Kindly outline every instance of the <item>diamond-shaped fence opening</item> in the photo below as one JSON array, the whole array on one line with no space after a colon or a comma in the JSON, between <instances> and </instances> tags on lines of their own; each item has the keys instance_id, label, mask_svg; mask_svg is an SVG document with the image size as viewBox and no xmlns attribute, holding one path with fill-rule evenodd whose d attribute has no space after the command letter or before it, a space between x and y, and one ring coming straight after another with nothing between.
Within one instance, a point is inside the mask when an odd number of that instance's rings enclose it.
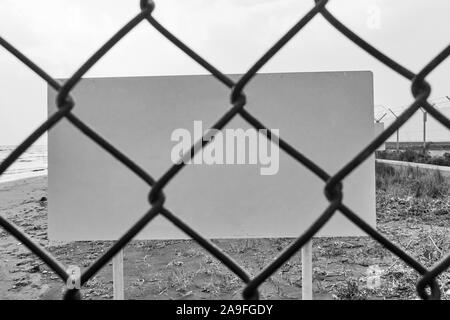
<instances>
[{"instance_id":1,"label":"diamond-shaped fence opening","mask_svg":"<svg viewBox=\"0 0 450 320\"><path fill-rule=\"evenodd\" d=\"M123 27L96 52L65 82L61 83L52 78L7 41L0 37L0 43L3 47L44 80L57 92L57 110L15 149L0 165L0 176L42 135L65 118L88 137L142 179L149 185L149 210L129 229L99 258L90 266L80 274L70 272L47 251L28 237L11 222L0 215L0 225L46 263L69 286L63 298L81 298L79 289L70 286L71 282L84 284L103 267L157 215L163 216L184 232L225 265L245 283L243 299L255 299L259 298L258 287L289 259L319 231L336 212L340 211L343 215L420 274L420 278L417 283L417 293L423 299L440 299L440 291L436 277L450 267L450 254L429 270L365 222L343 202L343 192L342 181L363 162L420 108L424 110L450 130L450 120L427 101L432 89L425 78L450 55L450 44L416 74L409 70L380 51L361 38L334 17L326 8L328 0L316 0L310 10L286 33L236 82L221 72L176 37L155 19L152 15L155 4L150 0L140 0L140 12ZM324 181L324 194L330 203L325 211L317 216L317 220L272 262L253 278L229 256L190 227L164 206L165 202L164 187L184 168L184 163L174 164L160 177L156 179L108 142L71 112L76 106L76 99L69 95L86 72L106 53L139 24L146 22L186 54L208 71L219 81L230 90L231 108L210 128L221 130L233 117L240 116L257 129L263 129L268 138L278 140L281 149ZM275 137L269 129L245 109L246 104L245 87L262 67L287 43L307 25L316 15L322 15L327 21L350 41L395 72L411 81L412 103L399 115L397 119L336 173L328 173L280 137ZM182 158L190 159L211 140L201 139Z\"/></svg>"}]
</instances>

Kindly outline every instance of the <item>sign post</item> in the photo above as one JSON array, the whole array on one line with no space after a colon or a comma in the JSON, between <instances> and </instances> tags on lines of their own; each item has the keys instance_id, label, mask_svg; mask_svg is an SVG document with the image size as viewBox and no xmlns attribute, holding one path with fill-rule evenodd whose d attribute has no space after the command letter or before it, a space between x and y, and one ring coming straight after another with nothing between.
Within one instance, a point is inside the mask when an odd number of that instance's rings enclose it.
<instances>
[{"instance_id":1,"label":"sign post","mask_svg":"<svg viewBox=\"0 0 450 320\"><path fill-rule=\"evenodd\" d=\"M124 288L123 265L123 250L121 250L113 257L112 261L113 275L113 296L114 300L124 300Z\"/></svg>"},{"instance_id":2,"label":"sign post","mask_svg":"<svg viewBox=\"0 0 450 320\"><path fill-rule=\"evenodd\" d=\"M312 279L312 240L310 240L302 247L301 251L302 273L302 300L313 300Z\"/></svg>"},{"instance_id":3,"label":"sign post","mask_svg":"<svg viewBox=\"0 0 450 320\"><path fill-rule=\"evenodd\" d=\"M218 239L299 237L329 204L323 193L324 182L304 166L295 161L272 141L268 145L263 134L239 117L234 117L213 141L200 152L167 187L169 208L180 219L205 238ZM203 131L224 114L229 106L229 91L210 75L126 77L82 79L72 91L77 103L77 116L86 121L105 139L152 176L159 177L177 161L186 144L188 148L202 137ZM345 72L289 73L258 74L245 89L249 98L246 108L273 131L278 129L280 136L327 172L335 173L374 138L372 73L365 71ZM149 186L119 161L83 135L70 122L62 122L49 131L49 174L48 239L64 241L116 240L149 209L148 196ZM370 225L375 227L375 159L373 155L370 160L363 163L346 180L346 203ZM162 217L156 217L133 239L158 240L188 238L184 232ZM334 215L314 237L364 236L364 232L342 215ZM303 299L312 299L312 240L302 247ZM124 299L123 254L121 250L113 259L114 299ZM48 92L49 114L56 112L56 92L50 87ZM235 141L240 147L235 149Z\"/></svg>"}]
</instances>

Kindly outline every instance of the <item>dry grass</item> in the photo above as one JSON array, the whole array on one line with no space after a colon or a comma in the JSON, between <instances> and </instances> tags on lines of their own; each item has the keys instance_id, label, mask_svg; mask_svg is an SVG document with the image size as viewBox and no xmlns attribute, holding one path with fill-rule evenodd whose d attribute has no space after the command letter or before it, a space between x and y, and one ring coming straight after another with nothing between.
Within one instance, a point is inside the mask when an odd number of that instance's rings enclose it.
<instances>
[{"instance_id":1,"label":"dry grass","mask_svg":"<svg viewBox=\"0 0 450 320\"><path fill-rule=\"evenodd\" d=\"M422 170L413 167L397 168L381 163L376 163L376 186L378 190L384 191L394 196L411 196L417 198L428 197L436 199L448 196L450 189L450 185L446 178L438 171Z\"/></svg>"}]
</instances>

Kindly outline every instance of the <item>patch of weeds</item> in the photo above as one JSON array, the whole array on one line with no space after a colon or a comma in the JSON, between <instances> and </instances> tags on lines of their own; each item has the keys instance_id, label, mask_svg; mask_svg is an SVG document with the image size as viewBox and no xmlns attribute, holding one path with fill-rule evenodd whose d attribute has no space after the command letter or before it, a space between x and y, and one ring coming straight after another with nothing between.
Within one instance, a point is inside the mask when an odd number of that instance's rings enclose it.
<instances>
[{"instance_id":1,"label":"patch of weeds","mask_svg":"<svg viewBox=\"0 0 450 320\"><path fill-rule=\"evenodd\" d=\"M330 259L337 256L341 256L345 254L345 252L344 248L332 245L328 247L323 249L324 256L329 259Z\"/></svg>"},{"instance_id":2,"label":"patch of weeds","mask_svg":"<svg viewBox=\"0 0 450 320\"><path fill-rule=\"evenodd\" d=\"M377 190L386 192L393 196L399 197L412 196L416 198L425 197L436 199L445 197L449 195L450 187L448 180L442 175L440 171L434 170L421 170L417 167L395 168L392 166L382 163L376 163L376 186Z\"/></svg>"},{"instance_id":3,"label":"patch of weeds","mask_svg":"<svg viewBox=\"0 0 450 320\"><path fill-rule=\"evenodd\" d=\"M394 297L399 298L413 297L416 295L415 286L418 279L418 275L416 271L402 264L396 264L384 272L382 276L383 281L385 285L381 289L384 296L390 298Z\"/></svg>"},{"instance_id":4,"label":"patch of weeds","mask_svg":"<svg viewBox=\"0 0 450 320\"><path fill-rule=\"evenodd\" d=\"M334 291L333 298L340 300L367 300L369 295L370 291L365 288L361 287L358 280L354 279L349 279L342 283L338 284L334 287Z\"/></svg>"}]
</instances>

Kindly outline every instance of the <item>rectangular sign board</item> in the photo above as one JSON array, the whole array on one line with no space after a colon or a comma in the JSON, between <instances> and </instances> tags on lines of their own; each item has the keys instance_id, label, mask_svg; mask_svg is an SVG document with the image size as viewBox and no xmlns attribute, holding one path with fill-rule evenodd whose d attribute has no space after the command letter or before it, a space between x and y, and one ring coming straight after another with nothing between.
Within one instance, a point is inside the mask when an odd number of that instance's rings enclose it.
<instances>
[{"instance_id":1,"label":"rectangular sign board","mask_svg":"<svg viewBox=\"0 0 450 320\"><path fill-rule=\"evenodd\" d=\"M224 164L187 164L164 189L167 208L194 229L209 238L296 237L302 234L326 208L328 204L323 191L325 183L275 145L265 143L272 161L250 163L250 153L244 164L231 164L223 154ZM190 75L83 79L71 93L76 103L73 113L157 179L174 163L172 157L179 141L171 139L180 132L189 132L195 137L195 128L201 123L204 131L214 124L230 107L230 90L210 75ZM351 72L293 73L258 74L245 89L247 104L245 108L270 129L278 130L281 137L328 172L333 175L374 138L373 109L373 81L371 71ZM49 132L49 238L53 240L116 240L150 208L148 201L149 186L64 119ZM375 226L375 181L374 158L370 157L344 180L344 202L371 225ZM143 239L174 239L188 237L163 217L158 215L136 238ZM318 236L348 236L365 235L338 211L321 230ZM238 115L225 127L232 131L238 129L247 130L253 128ZM55 111L55 93L50 87L48 93L49 115ZM265 138L259 133L259 148Z\"/></svg>"}]
</instances>

